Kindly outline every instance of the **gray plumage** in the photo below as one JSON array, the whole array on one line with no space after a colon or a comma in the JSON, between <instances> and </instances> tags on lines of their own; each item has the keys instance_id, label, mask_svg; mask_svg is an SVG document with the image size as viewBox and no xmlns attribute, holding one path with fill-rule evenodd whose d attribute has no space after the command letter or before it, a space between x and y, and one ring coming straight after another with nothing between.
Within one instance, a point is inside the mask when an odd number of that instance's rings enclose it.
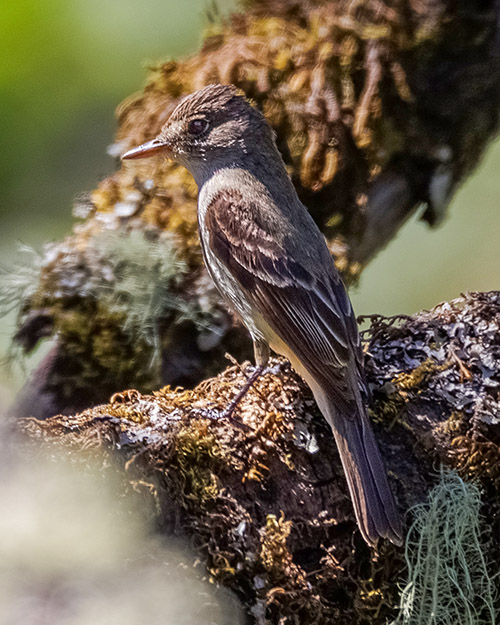
<instances>
[{"instance_id":1,"label":"gray plumage","mask_svg":"<svg viewBox=\"0 0 500 625\"><path fill-rule=\"evenodd\" d=\"M373 546L380 536L399 544L402 538L401 524L367 413L362 351L356 322L349 299L322 235L307 210L299 200L275 143L274 134L264 117L233 86L211 85L181 100L156 139L127 153L123 158L138 158L162 152L185 166L193 175L198 185L198 217L201 242L206 265L219 290L242 319L253 338L257 365L266 365L270 348L288 358L310 387L321 411L331 427L338 447L359 527L365 540Z\"/></svg>"}]
</instances>

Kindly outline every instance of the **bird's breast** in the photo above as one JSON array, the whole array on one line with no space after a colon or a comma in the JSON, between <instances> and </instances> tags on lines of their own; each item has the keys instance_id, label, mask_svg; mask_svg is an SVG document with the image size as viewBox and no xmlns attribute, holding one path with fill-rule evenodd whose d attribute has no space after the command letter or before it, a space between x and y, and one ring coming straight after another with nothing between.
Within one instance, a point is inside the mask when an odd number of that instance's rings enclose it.
<instances>
[{"instance_id":1,"label":"bird's breast","mask_svg":"<svg viewBox=\"0 0 500 625\"><path fill-rule=\"evenodd\" d=\"M198 199L198 221L200 242L206 267L217 288L229 305L239 316L251 334L253 338L261 340L265 338L257 324L251 304L242 287L226 266L213 251L211 244L211 234L206 223L206 211L213 195L210 190L203 187L200 191Z\"/></svg>"}]
</instances>

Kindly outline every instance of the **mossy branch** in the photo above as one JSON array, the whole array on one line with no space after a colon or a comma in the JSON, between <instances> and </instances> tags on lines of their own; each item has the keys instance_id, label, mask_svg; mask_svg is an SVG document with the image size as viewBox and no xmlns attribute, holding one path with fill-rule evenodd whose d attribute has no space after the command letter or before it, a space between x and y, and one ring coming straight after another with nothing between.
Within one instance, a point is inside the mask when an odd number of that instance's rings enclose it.
<instances>
[{"instance_id":1,"label":"mossy branch","mask_svg":"<svg viewBox=\"0 0 500 625\"><path fill-rule=\"evenodd\" d=\"M468 1L389 4L380 0L303 2L298 0L251 1L228 19L212 19L200 52L187 59L163 63L154 68L143 92L128 99L118 109L119 130L110 152L117 156L155 135L181 96L211 82L235 83L253 98L276 130L278 144L300 196L327 237L328 243L348 284L356 281L364 267L420 206L429 225L441 222L452 193L476 165L497 128L500 92L500 0L481 3L471 11ZM18 296L19 317L16 338L28 352L48 335L57 338L49 361L44 361L20 397L18 413L49 417L55 411L77 411L131 385L149 391L165 383L192 385L221 369L225 351L238 358L250 354L248 336L236 327L206 275L198 245L195 183L184 169L160 161L126 165L100 183L87 199L80 199L74 213L84 220L65 241L44 251L38 287ZM133 265L125 246L106 247L108 254L93 255L92 241L111 234L153 242L167 239L174 244L168 255L182 269L176 281L149 267L144 277L161 299L148 301L140 277L135 283L130 278ZM101 297L110 287L116 296L120 287L105 278L110 263L128 265L128 281L133 283L130 298L123 297L120 312L116 310L116 298Z\"/></svg>"},{"instance_id":2,"label":"mossy branch","mask_svg":"<svg viewBox=\"0 0 500 625\"><path fill-rule=\"evenodd\" d=\"M234 366L192 390L165 388L145 396L134 390L114 395L109 403L73 416L57 416L44 421L24 418L17 425L29 437L53 444L117 455L129 484L153 500L150 508L157 510L157 525L165 536L184 536L194 543L214 580L236 591L257 623L310 625L384 623L397 613L399 582L404 583L406 567L402 549L383 543L376 552L367 547L357 530L332 434L303 383L283 360L275 360L242 402L236 413L240 426L220 415L246 378L245 367ZM438 578L442 574L463 576L462 597L454 596L454 611L475 608L478 623L493 623L496 573L500 556L500 450L500 292L469 295L410 318L373 318L366 334L368 379L373 393L371 408L376 433L402 512L426 500L429 489L440 479L436 468L442 463L481 487L481 501L477 489L466 487L458 478L443 481L427 507L421 509L409 536L421 559L410 572L416 591L435 603L449 601L450 587ZM422 519L440 504L439 517L449 535L430 545L427 537L439 527ZM409 599L409 589L403 596L406 615L425 614L427 607ZM432 565L437 554L446 573ZM414 515L407 514L407 527ZM479 521L479 504L484 522Z\"/></svg>"}]
</instances>

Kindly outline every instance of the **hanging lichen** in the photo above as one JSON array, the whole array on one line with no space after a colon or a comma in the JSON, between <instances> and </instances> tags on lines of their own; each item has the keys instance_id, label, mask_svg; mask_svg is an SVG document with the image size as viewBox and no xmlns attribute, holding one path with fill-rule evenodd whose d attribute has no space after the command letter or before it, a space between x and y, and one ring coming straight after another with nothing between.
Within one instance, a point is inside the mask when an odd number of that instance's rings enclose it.
<instances>
[{"instance_id":1,"label":"hanging lichen","mask_svg":"<svg viewBox=\"0 0 500 625\"><path fill-rule=\"evenodd\" d=\"M456 473L442 470L440 481L429 494L427 501L413 508L414 520L407 535L405 552L408 569L408 580L401 593L399 615L392 625L492 625L496 624L495 603L497 595L494 584L492 567L488 557L488 544L492 538L480 516L481 492L476 484L464 482Z\"/></svg>"}]
</instances>

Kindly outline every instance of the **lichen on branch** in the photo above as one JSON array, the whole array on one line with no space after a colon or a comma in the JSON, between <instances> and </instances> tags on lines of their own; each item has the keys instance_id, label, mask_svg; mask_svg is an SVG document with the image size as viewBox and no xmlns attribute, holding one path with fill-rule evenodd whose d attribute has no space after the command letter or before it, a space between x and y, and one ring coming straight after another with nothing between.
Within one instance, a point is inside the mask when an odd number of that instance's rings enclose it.
<instances>
[{"instance_id":1,"label":"lichen on branch","mask_svg":"<svg viewBox=\"0 0 500 625\"><path fill-rule=\"evenodd\" d=\"M134 390L114 395L109 403L72 416L57 416L45 421L21 420L18 427L30 437L48 444L69 446L74 457L82 449L116 454L132 487L153 498L159 530L166 536L183 536L195 545L212 579L236 591L258 622L307 625L381 623L396 615L400 583L406 574L402 550L388 543L371 552L358 533L333 437L305 385L282 359L276 359L243 400L232 421L223 417L223 411L249 375L248 365L235 365L192 390L165 388L146 396ZM500 292L471 294L408 318L374 318L366 335L368 380L373 394L371 409L375 432L402 512L426 501L428 490L440 480L435 468L442 463L468 481L472 476L481 487L482 530L474 549L482 552L487 571L500 559L499 542L491 539L500 533L500 479L491 459L500 457L499 387L500 381ZM478 504L476 494L474 506L462 506L460 514L473 514ZM423 555L432 559L432 545ZM441 502L447 488L441 484ZM420 540L413 530L410 541ZM421 567L416 574L421 584Z\"/></svg>"},{"instance_id":2,"label":"lichen on branch","mask_svg":"<svg viewBox=\"0 0 500 625\"><path fill-rule=\"evenodd\" d=\"M276 0L265 2L254 0L226 19L217 18L209 25L200 52L186 59L166 61L152 68L146 88L118 107L119 129L110 153L117 157L156 134L182 96L210 82L235 83L260 107L277 133L277 141L298 192L323 232L347 283L355 282L370 259L387 244L417 207L425 206L424 218L433 225L441 221L452 192L477 163L497 128L500 90L499 1L491 1L469 10L466 2L387 3L382 0L364 2ZM50 359L41 365L21 396L19 415L31 409L40 415L79 410L129 385L149 389L168 383L193 385L219 370L226 350L238 358L249 354L249 343L244 333L237 329L206 275L199 248L196 214L196 186L186 170L159 159L154 163L129 163L101 182L75 209L84 220L65 241L45 251L38 287L19 301L18 333L27 352L49 336L58 338ZM102 268L90 262L87 247L91 241L110 232L139 239L173 241L175 259L187 269L166 295L163 276L148 274L147 279L173 303L181 293L188 308L207 322L202 328L178 307L159 307L149 326L159 329L154 348L124 331L138 311L133 305L118 316L98 299L106 284ZM92 284L104 283L81 298L68 295L68 284L79 280L83 271ZM149 363L160 344L162 357L152 376ZM66 262L77 254L82 264ZM105 379L101 393L94 380ZM79 389L76 395L67 391L71 384ZM68 382L60 391L59 377ZM36 387L35 400L27 396Z\"/></svg>"}]
</instances>

